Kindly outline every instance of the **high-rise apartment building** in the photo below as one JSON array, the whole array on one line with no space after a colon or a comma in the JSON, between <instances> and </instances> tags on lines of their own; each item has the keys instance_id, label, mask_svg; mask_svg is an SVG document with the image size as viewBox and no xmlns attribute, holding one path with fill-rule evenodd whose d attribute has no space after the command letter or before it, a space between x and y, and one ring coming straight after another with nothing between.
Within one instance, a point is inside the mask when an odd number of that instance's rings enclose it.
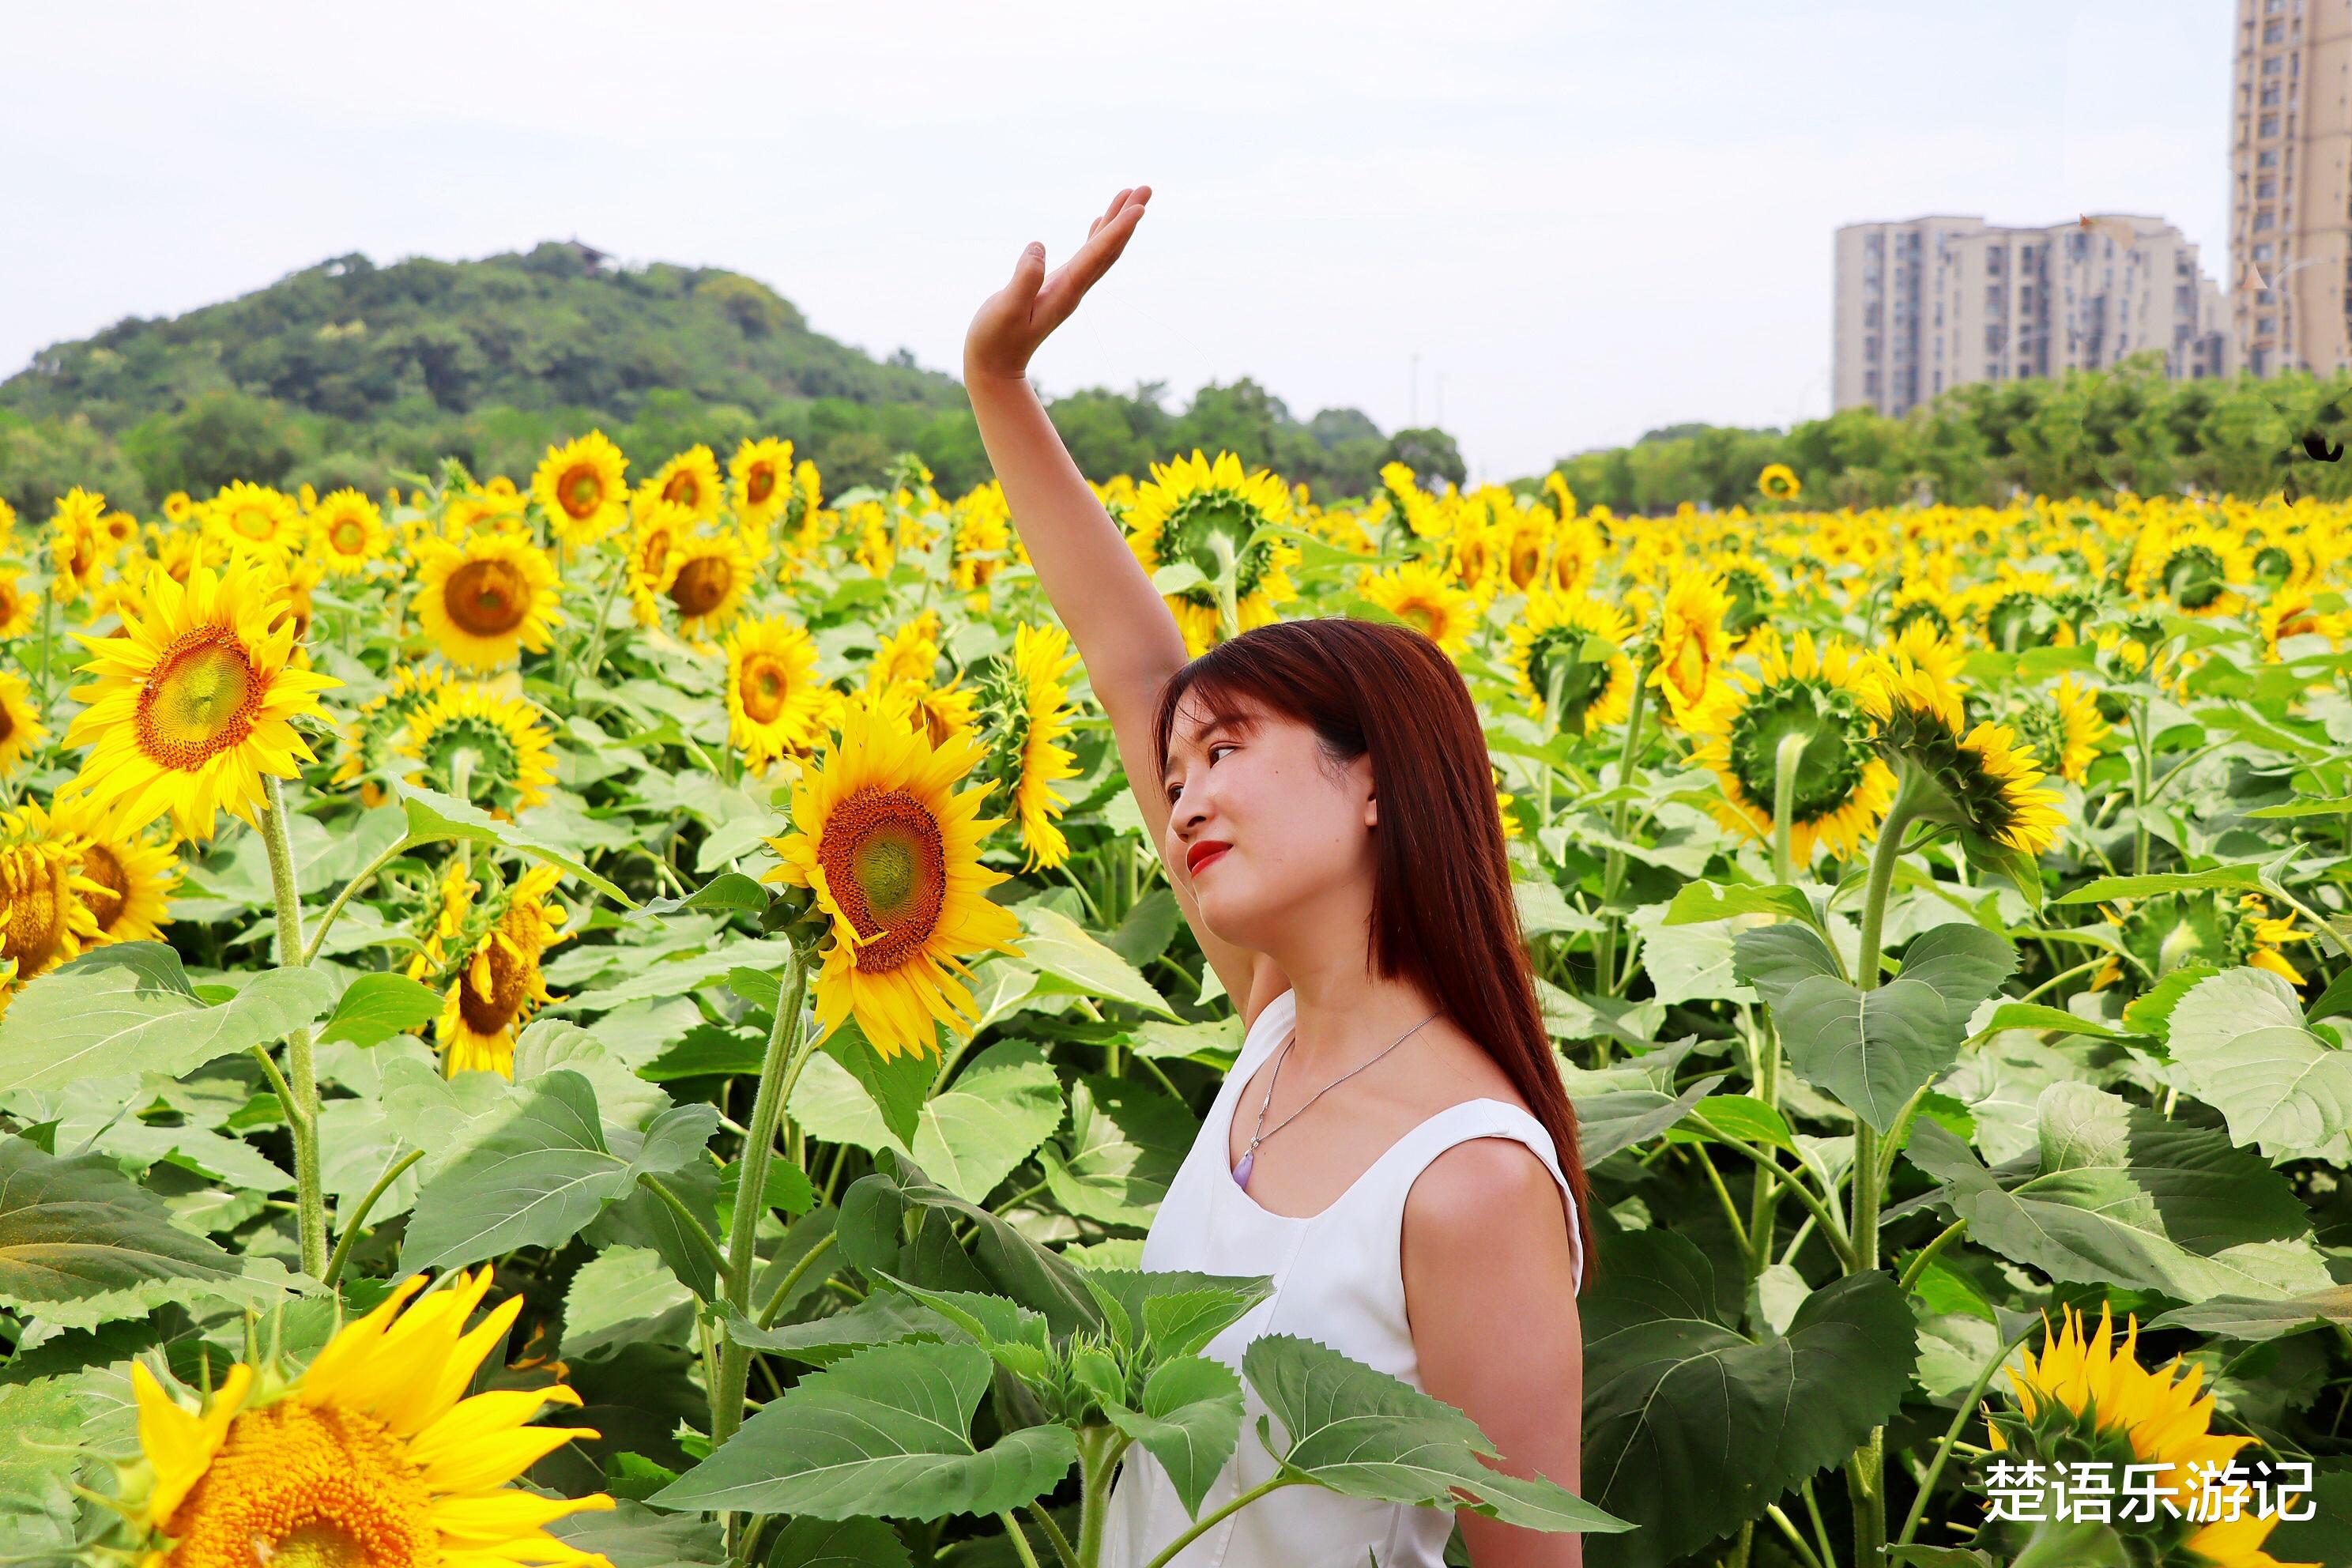
<instances>
[{"instance_id":1,"label":"high-rise apartment building","mask_svg":"<svg viewBox=\"0 0 2352 1568\"><path fill-rule=\"evenodd\" d=\"M2199 267L2198 247L2172 226L2147 216L2104 215L2089 228L2075 220L2045 227L1995 227L1979 216L1930 216L1902 222L1851 224L1836 231L1833 408L1864 405L1892 417L1960 384L2109 368L2135 352L2161 350L2168 377L2181 379L2230 374L2235 366L2225 294Z\"/></svg>"},{"instance_id":2,"label":"high-rise apartment building","mask_svg":"<svg viewBox=\"0 0 2352 1568\"><path fill-rule=\"evenodd\" d=\"M2347 157L2352 154L2352 0L2238 0L2231 130L2233 278L2231 292L2234 333L2247 368L2261 375L2300 367L2324 375L2352 362L2352 184L2347 184Z\"/></svg>"}]
</instances>

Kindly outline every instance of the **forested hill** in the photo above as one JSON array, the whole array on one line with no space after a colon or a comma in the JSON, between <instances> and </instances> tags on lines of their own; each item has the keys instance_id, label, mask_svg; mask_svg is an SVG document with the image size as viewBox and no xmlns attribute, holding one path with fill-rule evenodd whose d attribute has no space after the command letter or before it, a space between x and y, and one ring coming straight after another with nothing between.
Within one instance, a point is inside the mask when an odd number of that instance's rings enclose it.
<instances>
[{"instance_id":1,"label":"forested hill","mask_svg":"<svg viewBox=\"0 0 2352 1568\"><path fill-rule=\"evenodd\" d=\"M305 269L244 297L167 320L128 320L87 340L54 345L0 385L0 499L37 518L72 485L103 489L115 504L141 510L176 489L202 497L236 478L286 487L356 485L371 492L455 457L477 474L526 478L549 444L602 427L641 468L699 441L726 455L746 436L782 435L822 468L829 489L880 479L898 453L918 453L951 494L987 479L989 468L961 384L898 352L883 362L813 331L796 308L762 283L731 271L657 264L625 268L578 242L546 242L527 252L458 263L416 258L382 267L353 254ZM1325 410L1306 421L1246 379L1202 390L1181 413L1162 406L1160 387L1081 391L1055 404L1055 416L1089 474L1143 473L1150 462L1199 447L1234 451L1329 496L1365 494L1382 462L1401 458L1434 479L1462 479L1460 455L1439 431L1382 432L1358 410Z\"/></svg>"},{"instance_id":2,"label":"forested hill","mask_svg":"<svg viewBox=\"0 0 2352 1568\"><path fill-rule=\"evenodd\" d=\"M358 254L328 260L243 297L167 320L128 320L87 340L54 346L0 386L0 405L34 418L84 414L103 429L117 430L214 390L234 388L325 417L363 424L425 409L454 416L489 406L587 409L633 418L649 393L667 387L702 402L764 408L780 399L828 397L952 405L961 400L954 380L900 363L884 363L809 329L799 310L761 283L734 272L658 264L625 270L586 246L549 241L529 252L456 263L416 258L380 268Z\"/></svg>"}]
</instances>

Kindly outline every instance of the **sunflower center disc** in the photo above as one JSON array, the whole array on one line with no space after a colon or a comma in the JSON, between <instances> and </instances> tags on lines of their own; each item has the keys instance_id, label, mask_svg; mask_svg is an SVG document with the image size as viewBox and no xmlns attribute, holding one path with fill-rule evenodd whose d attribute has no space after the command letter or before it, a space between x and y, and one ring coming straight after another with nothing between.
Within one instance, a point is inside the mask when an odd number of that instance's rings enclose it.
<instances>
[{"instance_id":1,"label":"sunflower center disc","mask_svg":"<svg viewBox=\"0 0 2352 1568\"><path fill-rule=\"evenodd\" d=\"M109 930L121 909L129 888L129 879L118 858L106 847L93 844L87 847L82 855L82 874L90 880L99 883L105 890L101 892L80 891L79 896L94 917L102 933Z\"/></svg>"},{"instance_id":2,"label":"sunflower center disc","mask_svg":"<svg viewBox=\"0 0 2352 1568\"><path fill-rule=\"evenodd\" d=\"M832 891L861 936L886 933L856 949L856 963L860 972L876 973L896 968L921 952L936 926L945 896L945 849L939 825L926 805L899 790L863 792L837 804L826 826L819 851Z\"/></svg>"},{"instance_id":3,"label":"sunflower center disc","mask_svg":"<svg viewBox=\"0 0 2352 1568\"><path fill-rule=\"evenodd\" d=\"M584 520L594 512L603 501L603 482L593 466L582 464L566 470L557 488L561 501L567 513L576 520Z\"/></svg>"},{"instance_id":4,"label":"sunflower center disc","mask_svg":"<svg viewBox=\"0 0 2352 1568\"><path fill-rule=\"evenodd\" d=\"M219 1454L169 1521L176 1542L170 1558L173 1568L251 1568L257 1562L279 1568L425 1568L441 1560L439 1531L432 1522L430 1500L399 1439L372 1417L331 1405L313 1407L290 1398L235 1417Z\"/></svg>"},{"instance_id":5,"label":"sunflower center disc","mask_svg":"<svg viewBox=\"0 0 2352 1568\"><path fill-rule=\"evenodd\" d=\"M276 531L274 521L268 511L251 507L239 510L235 515L234 525L236 531L247 539L257 541L265 541L272 537Z\"/></svg>"},{"instance_id":6,"label":"sunflower center disc","mask_svg":"<svg viewBox=\"0 0 2352 1568\"><path fill-rule=\"evenodd\" d=\"M11 868L18 873L6 879L11 887L5 929L0 927L0 956L16 962L19 977L37 974L47 967L58 947L62 922L58 901L64 891L47 862L31 851L14 852L29 864Z\"/></svg>"},{"instance_id":7,"label":"sunflower center disc","mask_svg":"<svg viewBox=\"0 0 2352 1568\"><path fill-rule=\"evenodd\" d=\"M702 556L684 563L670 588L670 596L685 616L707 616L722 604L733 584L730 566L724 557Z\"/></svg>"},{"instance_id":8,"label":"sunflower center disc","mask_svg":"<svg viewBox=\"0 0 2352 1568\"><path fill-rule=\"evenodd\" d=\"M490 976L490 994L484 998L476 988L470 975L459 984L459 1008L465 1023L478 1035L491 1036L505 1030L514 1020L528 994L531 965L506 942L492 940L487 957Z\"/></svg>"},{"instance_id":9,"label":"sunflower center disc","mask_svg":"<svg viewBox=\"0 0 2352 1568\"><path fill-rule=\"evenodd\" d=\"M681 473L672 479L662 493L663 500L693 509L698 509L699 499L699 483L691 473Z\"/></svg>"},{"instance_id":10,"label":"sunflower center disc","mask_svg":"<svg viewBox=\"0 0 2352 1568\"><path fill-rule=\"evenodd\" d=\"M343 555L356 555L363 552L366 545L366 535L364 526L356 519L346 516L337 519L330 531L330 541L335 550Z\"/></svg>"},{"instance_id":11,"label":"sunflower center disc","mask_svg":"<svg viewBox=\"0 0 2352 1568\"><path fill-rule=\"evenodd\" d=\"M186 635L160 659L156 674L141 691L136 713L141 750L163 766L189 770L241 743L250 735L259 705L262 687L245 650L229 630L205 626Z\"/></svg>"},{"instance_id":12,"label":"sunflower center disc","mask_svg":"<svg viewBox=\"0 0 2352 1568\"><path fill-rule=\"evenodd\" d=\"M772 722L783 709L788 684L785 672L775 659L769 656L756 655L745 660L741 681L741 701L747 716L761 723Z\"/></svg>"},{"instance_id":13,"label":"sunflower center disc","mask_svg":"<svg viewBox=\"0 0 2352 1568\"><path fill-rule=\"evenodd\" d=\"M452 573L444 590L444 602L450 619L464 631L478 637L499 637L514 633L525 620L530 602L529 585L521 572L509 562L498 559L467 561Z\"/></svg>"},{"instance_id":14,"label":"sunflower center disc","mask_svg":"<svg viewBox=\"0 0 2352 1568\"><path fill-rule=\"evenodd\" d=\"M777 484L777 473L772 465L762 463L754 466L750 474L745 488L746 500L753 505L763 503L772 493Z\"/></svg>"}]
</instances>

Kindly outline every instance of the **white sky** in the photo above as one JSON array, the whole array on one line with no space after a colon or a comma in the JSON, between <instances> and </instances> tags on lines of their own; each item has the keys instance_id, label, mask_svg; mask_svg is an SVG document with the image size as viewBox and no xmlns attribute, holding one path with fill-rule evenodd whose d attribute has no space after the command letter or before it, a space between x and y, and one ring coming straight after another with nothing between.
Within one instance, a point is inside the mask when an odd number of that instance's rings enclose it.
<instances>
[{"instance_id":1,"label":"white sky","mask_svg":"<svg viewBox=\"0 0 2352 1568\"><path fill-rule=\"evenodd\" d=\"M1828 413L1832 230L1841 223L1945 212L2040 225L2097 210L2155 213L2179 224L2225 277L2230 0L1516 0L1123 3L530 4L405 0L400 5L10 4L0 16L0 57L13 61L0 125L0 376L49 342L241 294L332 255L477 257L573 235L627 258L730 267L771 283L835 337L954 372L968 316L1033 237L1058 261L1119 184L1150 182L1154 205L1126 258L1035 365L1048 391L1162 380L1179 402L1204 380L1255 375L1305 418L1324 405L1360 405L1387 429L1421 417L1454 429L1477 478L1505 479L1674 421L1778 425Z\"/></svg>"}]
</instances>

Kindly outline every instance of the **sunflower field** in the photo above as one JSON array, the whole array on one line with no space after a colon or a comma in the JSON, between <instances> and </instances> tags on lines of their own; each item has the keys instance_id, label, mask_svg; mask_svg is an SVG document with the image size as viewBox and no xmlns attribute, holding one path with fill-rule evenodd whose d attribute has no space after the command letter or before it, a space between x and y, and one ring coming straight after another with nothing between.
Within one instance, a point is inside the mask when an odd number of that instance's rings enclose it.
<instances>
[{"instance_id":1,"label":"sunflower field","mask_svg":"<svg viewBox=\"0 0 2352 1568\"><path fill-rule=\"evenodd\" d=\"M1481 701L1521 914L1595 1188L1580 1484L1506 1476L1462 1414L1305 1338L1261 1338L1238 1372L1201 1353L1266 1282L1139 1271L1140 1240L1242 1035L1181 918L1101 715L992 486L946 498L918 461L836 496L781 440L684 452L646 471L597 434L552 449L523 482L446 469L383 497L234 486L143 519L75 489L46 518L0 516L0 1562L192 1568L1098 1564L1109 1485L1131 1451L1164 1465L1206 1531L1274 1486L1312 1486L1581 1532L1593 1564L2251 1564L2352 1562L2352 509L2205 497L1822 512L1775 467L1746 507L1642 519L1580 506L1565 485L1430 492L1402 468L1343 505L1201 452L1099 490L1195 651L1281 616L1399 619L1442 645ZM1239 1443L1281 1459L1269 1486L1213 1509L1202 1499ZM2083 1465L2137 1466L2149 1507L2081 1510Z\"/></svg>"}]
</instances>

